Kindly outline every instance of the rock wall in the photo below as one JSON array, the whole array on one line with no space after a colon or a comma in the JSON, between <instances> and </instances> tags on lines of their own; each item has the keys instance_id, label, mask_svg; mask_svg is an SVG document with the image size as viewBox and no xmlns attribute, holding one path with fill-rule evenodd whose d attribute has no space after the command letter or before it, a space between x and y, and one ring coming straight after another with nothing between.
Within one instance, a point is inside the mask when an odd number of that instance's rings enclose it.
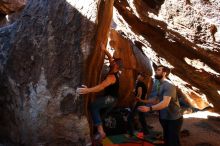
<instances>
[{"instance_id":1,"label":"rock wall","mask_svg":"<svg viewBox=\"0 0 220 146\"><path fill-rule=\"evenodd\" d=\"M33 0L29 0L18 21L0 29L0 68L1 74L0 99L2 117L0 121L0 143L4 144L21 145L47 145L51 146L60 145L80 145L84 146L90 143L90 133L88 120L86 114L86 109L87 101L75 92L76 87L84 82L91 83L86 78L85 70L89 71L85 66L94 52L96 40L107 40L107 37L98 38L97 33L100 33L100 23L104 21L103 16L97 16L107 8L101 6L99 1L87 0L82 3L81 1L57 0L54 1L44 0L37 1ZM108 28L106 25L110 25L111 15L109 16L110 22L101 27L107 31L102 34L107 36ZM106 14L112 12L107 9ZM105 5L103 0L101 4ZM97 66L92 69L96 70ZM97 71L97 75L101 73ZM98 12L99 7L101 12Z\"/></svg>"},{"instance_id":2,"label":"rock wall","mask_svg":"<svg viewBox=\"0 0 220 146\"><path fill-rule=\"evenodd\" d=\"M114 30L111 30L110 35L110 44L113 49L114 47L114 57L116 58L120 58L122 61L123 65L122 72L120 76L120 87L119 92L120 90L120 95L118 103L118 106L124 107L128 107L129 106L133 103L134 99L133 90L135 86L135 83L138 72L145 72L147 76L146 80L145 81L146 86L147 86L152 74L152 67L151 62L147 56L143 53L143 51L136 47L134 43L133 43L125 36L123 36L123 32L118 32Z\"/></svg>"},{"instance_id":3,"label":"rock wall","mask_svg":"<svg viewBox=\"0 0 220 146\"><path fill-rule=\"evenodd\" d=\"M160 1L154 0L150 2L134 0L124 1L115 0L114 22L118 25L116 29L123 31L128 38L134 42L138 42L145 53L155 64L163 64L172 68L172 73L170 79L190 97L197 101L199 107L202 108L208 106L206 98L213 104L216 111L219 111L220 96L219 91L220 87L219 68L220 66L219 55L218 29L219 25L218 16L219 9L217 8L218 2L213 1L209 1L209 3L202 1L198 4L197 2L191 1L190 4L184 2L186 1L180 1L176 2L172 1ZM195 15L195 10L197 7L208 9L209 11L200 15ZM203 19L213 18L213 25L212 25ZM197 23L202 25L200 31L196 33ZM182 22L181 25L177 25L177 20ZM186 21L188 17L192 18ZM190 33L190 31L196 32L195 33ZM196 26L192 25L190 24L195 24ZM203 40L202 42L198 40ZM191 39L196 38L198 39Z\"/></svg>"}]
</instances>

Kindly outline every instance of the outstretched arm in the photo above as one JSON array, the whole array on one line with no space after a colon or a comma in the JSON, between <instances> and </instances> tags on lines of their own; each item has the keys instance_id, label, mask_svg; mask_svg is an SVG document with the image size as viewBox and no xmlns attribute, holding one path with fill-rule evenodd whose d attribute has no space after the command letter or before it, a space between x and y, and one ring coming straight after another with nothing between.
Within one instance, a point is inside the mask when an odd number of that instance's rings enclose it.
<instances>
[{"instance_id":1,"label":"outstretched arm","mask_svg":"<svg viewBox=\"0 0 220 146\"><path fill-rule=\"evenodd\" d=\"M160 110L165 108L168 107L169 103L170 103L171 97L169 96L164 96L162 101L155 105L151 106L152 108L152 110ZM150 107L144 106L140 106L139 105L138 110L142 112L146 112L150 111Z\"/></svg>"},{"instance_id":2,"label":"outstretched arm","mask_svg":"<svg viewBox=\"0 0 220 146\"><path fill-rule=\"evenodd\" d=\"M97 85L93 87L89 88L85 87L86 88L77 88L77 93L81 94L85 94L97 92L101 91L108 86L114 83L115 83L116 80L114 75L108 75L106 79L104 81Z\"/></svg>"}]
</instances>

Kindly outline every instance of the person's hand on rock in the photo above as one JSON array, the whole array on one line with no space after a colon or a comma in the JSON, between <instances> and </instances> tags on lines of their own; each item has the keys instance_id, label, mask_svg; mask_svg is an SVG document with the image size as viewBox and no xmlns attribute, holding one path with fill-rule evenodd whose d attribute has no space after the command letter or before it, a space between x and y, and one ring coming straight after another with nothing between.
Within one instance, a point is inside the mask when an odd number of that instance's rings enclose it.
<instances>
[{"instance_id":1,"label":"person's hand on rock","mask_svg":"<svg viewBox=\"0 0 220 146\"><path fill-rule=\"evenodd\" d=\"M82 89L81 87L77 88L76 92L79 94L88 94L89 92L89 88L87 86L83 85L82 84Z\"/></svg>"}]
</instances>

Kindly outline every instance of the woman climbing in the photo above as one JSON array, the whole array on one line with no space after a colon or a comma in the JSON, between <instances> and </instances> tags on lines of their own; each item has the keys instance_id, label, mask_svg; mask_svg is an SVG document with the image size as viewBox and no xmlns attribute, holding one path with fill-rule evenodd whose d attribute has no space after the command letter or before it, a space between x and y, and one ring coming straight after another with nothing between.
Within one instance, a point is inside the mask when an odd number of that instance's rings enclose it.
<instances>
[{"instance_id":1,"label":"woman climbing","mask_svg":"<svg viewBox=\"0 0 220 146\"><path fill-rule=\"evenodd\" d=\"M106 136L105 132L104 132L100 115L100 110L104 108L111 108L114 104L115 103L118 96L119 86L119 66L120 60L118 59L119 60L114 59L106 49L104 45L102 43L101 48L105 53L108 57L110 63L109 68L110 66L110 69L107 75L103 81L99 84L93 87L87 88L89 87L84 86L83 88L77 88L77 92L80 94L85 94L97 92L104 90L104 94L103 97L97 98L96 98L94 102L91 103L90 108L91 113L92 117L92 120L94 124L97 128L100 138L101 139L105 138Z\"/></svg>"}]
</instances>

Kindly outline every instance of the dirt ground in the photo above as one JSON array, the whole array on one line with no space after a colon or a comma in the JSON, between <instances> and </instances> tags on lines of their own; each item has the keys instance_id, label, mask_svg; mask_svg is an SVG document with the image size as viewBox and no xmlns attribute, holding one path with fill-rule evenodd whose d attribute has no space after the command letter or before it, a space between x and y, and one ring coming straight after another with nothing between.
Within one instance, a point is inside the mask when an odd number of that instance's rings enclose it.
<instances>
[{"instance_id":1,"label":"dirt ground","mask_svg":"<svg viewBox=\"0 0 220 146\"><path fill-rule=\"evenodd\" d=\"M182 129L183 132L183 130L185 131L189 131L189 135L183 135L183 133L182 131L181 141L182 146L220 146L220 117L209 116L208 119L202 118L191 118L193 117L188 118L184 118ZM155 130L163 131L162 130L158 119L158 115L156 114L152 115L152 114L147 116L147 120L149 124L149 125L153 126Z\"/></svg>"}]
</instances>

